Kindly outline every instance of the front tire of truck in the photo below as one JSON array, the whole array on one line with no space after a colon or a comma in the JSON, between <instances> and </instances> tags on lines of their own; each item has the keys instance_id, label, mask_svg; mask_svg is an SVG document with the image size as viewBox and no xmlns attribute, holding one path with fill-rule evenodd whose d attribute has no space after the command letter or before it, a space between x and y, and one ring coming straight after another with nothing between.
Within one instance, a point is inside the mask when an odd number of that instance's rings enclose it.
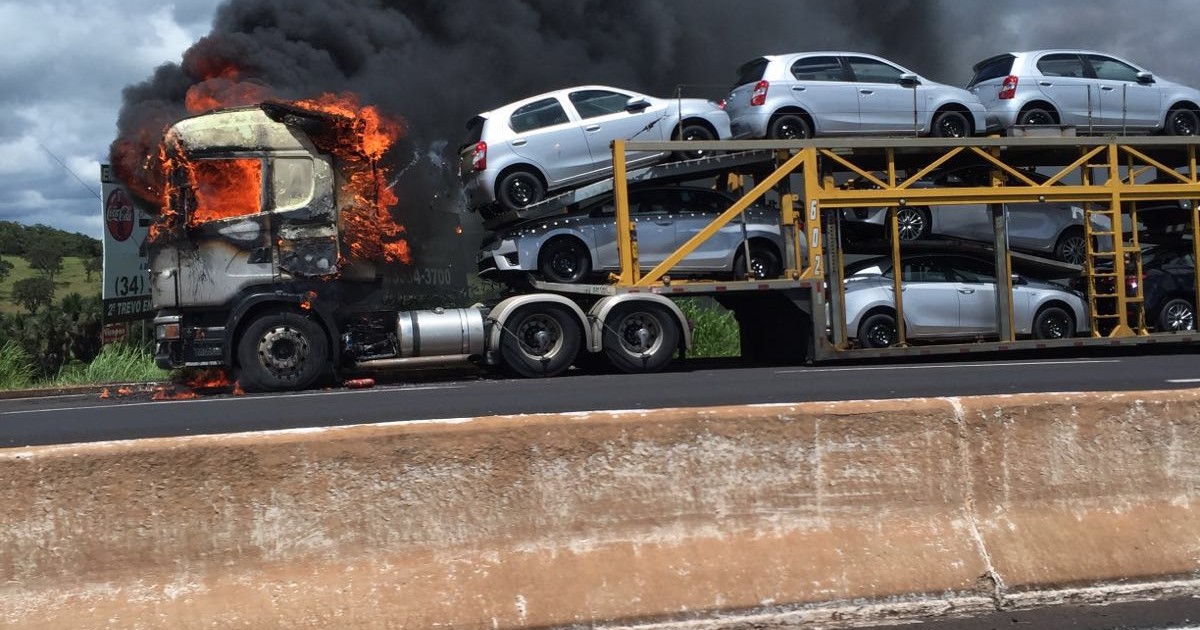
<instances>
[{"instance_id":1,"label":"front tire of truck","mask_svg":"<svg viewBox=\"0 0 1200 630\"><path fill-rule=\"evenodd\" d=\"M322 327L302 314L294 312L272 312L252 321L245 330L238 342L238 355L242 385L248 390L263 391L280 391L304 389L314 384L328 366L328 343Z\"/></svg>"},{"instance_id":2,"label":"front tire of truck","mask_svg":"<svg viewBox=\"0 0 1200 630\"><path fill-rule=\"evenodd\" d=\"M528 378L547 377L555 376L567 370L575 360L581 344L581 328L575 318L567 309L557 306L526 306L516 311L505 321L500 342L500 352L505 370L515 375Z\"/></svg>"},{"instance_id":3,"label":"front tire of truck","mask_svg":"<svg viewBox=\"0 0 1200 630\"><path fill-rule=\"evenodd\" d=\"M652 304L629 303L615 306L605 323L603 338L604 352L613 366L625 373L657 373L674 358L679 345L680 331L674 318L665 308Z\"/></svg>"}]
</instances>

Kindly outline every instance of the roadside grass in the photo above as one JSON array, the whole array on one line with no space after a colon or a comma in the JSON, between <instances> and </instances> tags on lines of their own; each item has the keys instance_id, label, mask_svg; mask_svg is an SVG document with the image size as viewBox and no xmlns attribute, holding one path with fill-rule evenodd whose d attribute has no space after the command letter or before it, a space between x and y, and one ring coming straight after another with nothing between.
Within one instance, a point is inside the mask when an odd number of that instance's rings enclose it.
<instances>
[{"instance_id":1,"label":"roadside grass","mask_svg":"<svg viewBox=\"0 0 1200 630\"><path fill-rule=\"evenodd\" d=\"M23 348L15 342L9 340L0 349L0 390L22 389L30 386L34 381L34 369L33 360Z\"/></svg>"},{"instance_id":2,"label":"roadside grass","mask_svg":"<svg viewBox=\"0 0 1200 630\"><path fill-rule=\"evenodd\" d=\"M91 282L87 282L82 259L77 257L64 257L62 272L55 277L55 303L64 296L75 292L85 296L98 294L101 288L101 279L98 273L93 273ZM27 260L16 256L7 256L3 259L14 265L11 273L0 284L0 313L22 313L23 308L13 303L11 297L12 286L19 280L36 276L40 273L31 268Z\"/></svg>"},{"instance_id":3,"label":"roadside grass","mask_svg":"<svg viewBox=\"0 0 1200 630\"><path fill-rule=\"evenodd\" d=\"M693 326L693 345L687 356L697 358L726 357L735 357L740 355L740 339L739 326L732 312L726 310L710 300L687 299L676 302Z\"/></svg>"},{"instance_id":4,"label":"roadside grass","mask_svg":"<svg viewBox=\"0 0 1200 630\"><path fill-rule=\"evenodd\" d=\"M64 367L57 376L47 384L58 386L157 381L167 380L172 372L158 369L150 352L137 346L120 343L116 343L104 347L96 358L90 364L74 363Z\"/></svg>"}]
</instances>

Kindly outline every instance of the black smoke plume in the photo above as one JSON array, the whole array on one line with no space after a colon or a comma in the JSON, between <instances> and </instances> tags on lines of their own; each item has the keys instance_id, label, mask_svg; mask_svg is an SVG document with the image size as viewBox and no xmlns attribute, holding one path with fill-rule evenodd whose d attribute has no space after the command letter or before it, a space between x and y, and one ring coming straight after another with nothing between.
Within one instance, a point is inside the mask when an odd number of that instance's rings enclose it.
<instances>
[{"instance_id":1,"label":"black smoke plume","mask_svg":"<svg viewBox=\"0 0 1200 630\"><path fill-rule=\"evenodd\" d=\"M234 66L237 80L264 86L278 99L311 98L327 92L353 92L383 112L404 119L410 136L393 151L401 207L397 210L414 243L422 242L422 217L431 208L459 210L454 172L457 147L465 134L464 123L476 113L539 92L577 84L610 84L662 96L682 95L721 98L732 82L738 65L758 55L802 50L843 49L877 53L934 77L940 70L938 3L919 0L841 0L837 2L765 0L751 2L658 0L232 0L219 8L211 32L186 51L181 62L163 65L145 82L126 88L111 159L127 182L135 182L148 200L154 179L142 171L164 127L188 114L183 103L189 88Z\"/></svg>"}]
</instances>

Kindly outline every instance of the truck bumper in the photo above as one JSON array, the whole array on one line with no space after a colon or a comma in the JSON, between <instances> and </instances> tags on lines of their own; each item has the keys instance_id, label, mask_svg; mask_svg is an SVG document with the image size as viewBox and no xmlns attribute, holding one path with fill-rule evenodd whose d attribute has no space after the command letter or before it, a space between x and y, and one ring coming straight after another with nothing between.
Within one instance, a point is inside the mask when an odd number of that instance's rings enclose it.
<instances>
[{"instance_id":1,"label":"truck bumper","mask_svg":"<svg viewBox=\"0 0 1200 630\"><path fill-rule=\"evenodd\" d=\"M155 361L158 368L168 370L189 367L225 366L225 327L200 326L192 324L184 314L173 312L162 312L154 319L156 344Z\"/></svg>"}]
</instances>

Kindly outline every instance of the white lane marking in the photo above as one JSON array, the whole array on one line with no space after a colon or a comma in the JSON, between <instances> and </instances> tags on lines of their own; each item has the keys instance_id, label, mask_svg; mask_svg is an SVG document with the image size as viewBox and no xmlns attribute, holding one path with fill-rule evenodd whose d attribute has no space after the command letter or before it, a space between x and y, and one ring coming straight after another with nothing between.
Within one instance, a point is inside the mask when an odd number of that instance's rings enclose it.
<instances>
[{"instance_id":1,"label":"white lane marking","mask_svg":"<svg viewBox=\"0 0 1200 630\"><path fill-rule=\"evenodd\" d=\"M1200 383L1200 378L1191 378L1187 379L1169 379L1165 382L1178 384L1193 383Z\"/></svg>"},{"instance_id":2,"label":"white lane marking","mask_svg":"<svg viewBox=\"0 0 1200 630\"><path fill-rule=\"evenodd\" d=\"M1110 360L1080 360L1058 361L1014 362L990 363L961 363L930 365L867 366L861 367L827 368L818 368L775 371L778 374L829 372L874 371L920 369L939 369L973 367L1006 367L1070 365L1112 363L1120 363L1120 359Z\"/></svg>"},{"instance_id":3,"label":"white lane marking","mask_svg":"<svg viewBox=\"0 0 1200 630\"><path fill-rule=\"evenodd\" d=\"M284 398L299 398L315 396L342 395L404 392L426 390L451 389L465 388L465 385L447 385L445 386L424 386L389 389L351 390L315 392L292 394L281 394L259 397L234 397L207 399L195 399L167 400L99 405L0 412L0 416L70 411L80 411L102 409L127 408L154 405L162 405L176 403L210 403L233 402L241 400L276 400Z\"/></svg>"}]
</instances>

